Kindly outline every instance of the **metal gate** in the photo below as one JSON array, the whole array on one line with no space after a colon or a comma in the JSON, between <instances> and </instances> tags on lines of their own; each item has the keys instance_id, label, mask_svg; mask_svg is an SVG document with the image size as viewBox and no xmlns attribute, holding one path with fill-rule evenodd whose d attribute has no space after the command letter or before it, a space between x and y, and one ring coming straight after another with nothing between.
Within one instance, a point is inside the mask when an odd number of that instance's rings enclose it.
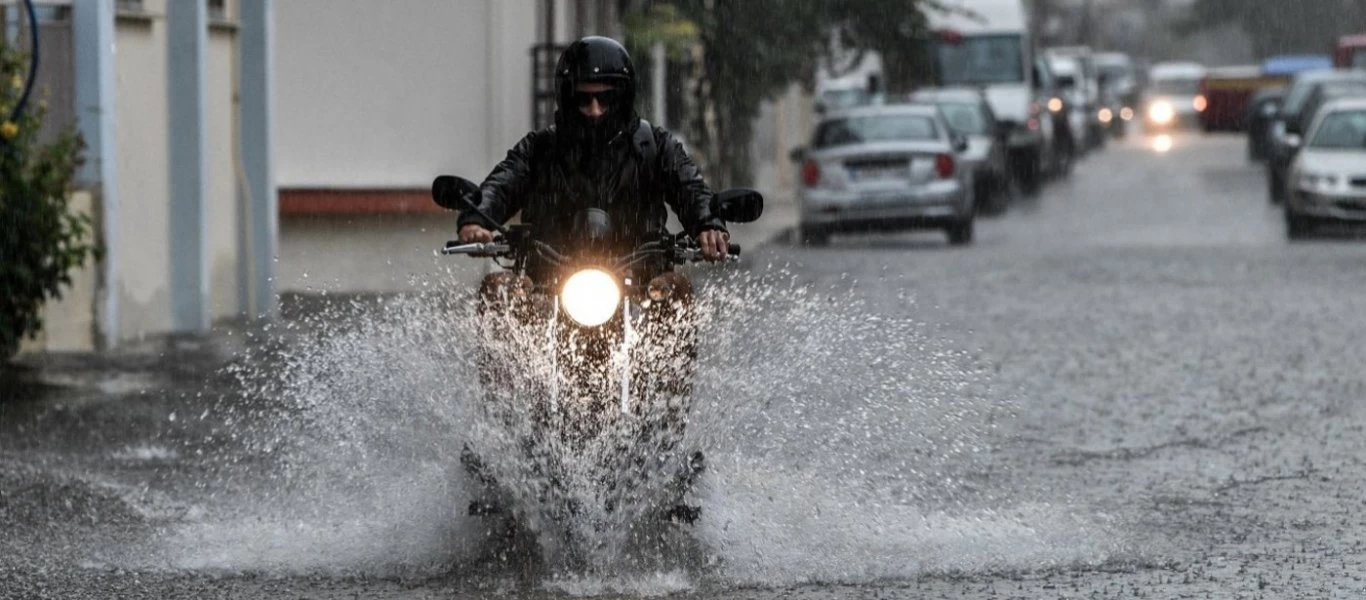
<instances>
[{"instance_id":1,"label":"metal gate","mask_svg":"<svg viewBox=\"0 0 1366 600\"><path fill-rule=\"evenodd\" d=\"M544 43L533 46L531 50L532 70L532 102L531 113L533 128L538 130L547 127L553 123L554 118L556 94L554 69L559 56L566 48L566 45Z\"/></svg>"},{"instance_id":2,"label":"metal gate","mask_svg":"<svg viewBox=\"0 0 1366 600\"><path fill-rule=\"evenodd\" d=\"M31 109L43 101L47 108L46 117L42 124L39 137L43 142L50 142L61 132L76 125L75 103L74 42L70 6L38 5L36 12L39 34L39 64L32 95L29 100ZM21 5L0 5L0 22L5 24L4 43L10 44L27 54L31 46L27 15Z\"/></svg>"}]
</instances>

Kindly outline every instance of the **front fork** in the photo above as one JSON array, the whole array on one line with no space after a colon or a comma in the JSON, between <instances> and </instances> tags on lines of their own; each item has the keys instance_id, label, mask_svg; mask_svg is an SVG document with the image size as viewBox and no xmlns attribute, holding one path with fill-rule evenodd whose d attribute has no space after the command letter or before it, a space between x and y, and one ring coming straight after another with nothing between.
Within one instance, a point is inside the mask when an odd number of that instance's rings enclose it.
<instances>
[{"instance_id":1,"label":"front fork","mask_svg":"<svg viewBox=\"0 0 1366 600\"><path fill-rule=\"evenodd\" d=\"M633 399L631 393L632 375L632 350L639 340L635 322L640 316L640 308L633 303L629 294L624 294L620 312L622 336L612 356L613 368L619 375L620 379L618 404L621 414L629 413ZM551 317L548 321L545 341L547 354L550 358L552 372L559 373L558 330L560 318L559 301L552 303ZM561 378L557 376L552 378L550 396L552 411L559 412L561 405ZM628 290L632 284L632 280L628 278L623 282Z\"/></svg>"}]
</instances>

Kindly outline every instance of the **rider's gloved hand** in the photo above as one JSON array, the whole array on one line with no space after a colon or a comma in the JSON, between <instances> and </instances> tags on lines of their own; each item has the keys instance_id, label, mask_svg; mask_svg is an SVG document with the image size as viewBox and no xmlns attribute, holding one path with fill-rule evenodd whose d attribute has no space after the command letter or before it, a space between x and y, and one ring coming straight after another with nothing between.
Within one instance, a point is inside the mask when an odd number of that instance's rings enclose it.
<instances>
[{"instance_id":1,"label":"rider's gloved hand","mask_svg":"<svg viewBox=\"0 0 1366 600\"><path fill-rule=\"evenodd\" d=\"M460 243L492 243L494 236L493 232L477 224L467 224L459 229L458 235Z\"/></svg>"},{"instance_id":2,"label":"rider's gloved hand","mask_svg":"<svg viewBox=\"0 0 1366 600\"><path fill-rule=\"evenodd\" d=\"M697 239L705 259L715 262L725 258L728 254L729 235L727 232L718 230L705 230L699 234Z\"/></svg>"}]
</instances>

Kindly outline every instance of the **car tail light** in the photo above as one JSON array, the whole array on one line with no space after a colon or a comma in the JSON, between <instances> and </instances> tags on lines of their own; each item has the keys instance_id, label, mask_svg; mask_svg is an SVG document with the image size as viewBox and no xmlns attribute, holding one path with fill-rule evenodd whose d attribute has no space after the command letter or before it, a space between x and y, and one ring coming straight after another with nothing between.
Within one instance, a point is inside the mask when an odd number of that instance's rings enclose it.
<instances>
[{"instance_id":1,"label":"car tail light","mask_svg":"<svg viewBox=\"0 0 1366 600\"><path fill-rule=\"evenodd\" d=\"M1193 103L1193 108L1198 112L1204 112L1208 106L1207 98L1203 95L1199 95L1194 98Z\"/></svg>"},{"instance_id":2,"label":"car tail light","mask_svg":"<svg viewBox=\"0 0 1366 600\"><path fill-rule=\"evenodd\" d=\"M948 154L940 154L936 156L935 167L937 173L941 179L948 179L954 175L956 167L955 161L952 155Z\"/></svg>"},{"instance_id":3,"label":"car tail light","mask_svg":"<svg viewBox=\"0 0 1366 600\"><path fill-rule=\"evenodd\" d=\"M959 31L950 29L945 29L938 32L940 40L946 44L953 46L961 44L964 38L963 34Z\"/></svg>"},{"instance_id":4,"label":"car tail light","mask_svg":"<svg viewBox=\"0 0 1366 600\"><path fill-rule=\"evenodd\" d=\"M813 160L806 160L802 167L802 179L804 184L808 187L814 187L819 184L821 177L821 172L818 163Z\"/></svg>"}]
</instances>

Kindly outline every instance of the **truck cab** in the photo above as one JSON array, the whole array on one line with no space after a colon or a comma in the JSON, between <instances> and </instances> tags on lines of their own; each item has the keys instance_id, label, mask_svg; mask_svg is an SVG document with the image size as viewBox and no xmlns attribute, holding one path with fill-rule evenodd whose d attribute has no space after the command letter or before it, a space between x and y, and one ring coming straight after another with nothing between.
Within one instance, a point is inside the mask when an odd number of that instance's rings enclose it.
<instances>
[{"instance_id":1,"label":"truck cab","mask_svg":"<svg viewBox=\"0 0 1366 600\"><path fill-rule=\"evenodd\" d=\"M1060 163L1054 140L1053 124L1039 98L1039 82L1035 79L1034 42L1024 0L977 0L971 6L973 14L935 11L929 15L930 27L939 34L930 44L936 83L946 87L971 87L981 89L1005 131L1010 168L1024 192L1033 194L1040 188L1045 174L1060 171Z\"/></svg>"},{"instance_id":2,"label":"truck cab","mask_svg":"<svg viewBox=\"0 0 1366 600\"><path fill-rule=\"evenodd\" d=\"M1339 68L1349 68L1366 69L1366 33L1340 37L1334 47L1334 65Z\"/></svg>"}]
</instances>

